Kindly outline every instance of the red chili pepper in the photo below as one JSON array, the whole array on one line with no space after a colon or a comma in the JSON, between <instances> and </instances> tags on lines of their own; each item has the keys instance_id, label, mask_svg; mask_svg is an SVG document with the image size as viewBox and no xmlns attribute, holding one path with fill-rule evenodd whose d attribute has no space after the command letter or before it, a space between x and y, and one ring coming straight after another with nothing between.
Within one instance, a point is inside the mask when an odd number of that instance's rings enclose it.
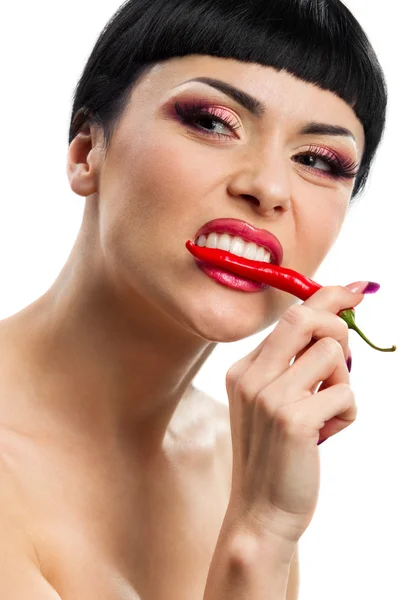
<instances>
[{"instance_id":1,"label":"red chili pepper","mask_svg":"<svg viewBox=\"0 0 400 600\"><path fill-rule=\"evenodd\" d=\"M260 261L256 261L237 256L225 251L219 249L202 247L196 245L189 239L186 243L186 248L198 259L221 267L252 280L269 285L278 289L289 293L304 301L310 297L322 287L322 286L296 271L273 264ZM338 314L347 324L349 328L355 330L372 348L384 352L391 352L396 350L396 345L389 348L380 348L371 343L355 323L355 314L354 307L340 311Z\"/></svg>"}]
</instances>

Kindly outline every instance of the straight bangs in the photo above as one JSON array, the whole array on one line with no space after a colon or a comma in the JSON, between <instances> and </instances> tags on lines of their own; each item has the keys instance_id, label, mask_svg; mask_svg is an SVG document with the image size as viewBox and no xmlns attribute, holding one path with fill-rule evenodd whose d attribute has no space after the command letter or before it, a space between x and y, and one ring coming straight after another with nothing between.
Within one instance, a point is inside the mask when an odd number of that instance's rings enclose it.
<instances>
[{"instance_id":1,"label":"straight bangs","mask_svg":"<svg viewBox=\"0 0 400 600\"><path fill-rule=\"evenodd\" d=\"M365 148L353 194L357 194L367 177L370 163L381 138L387 102L385 80L379 63L366 35L353 15L340 1L296 0L158 0L130 1L123 4L102 32L85 68L95 85L98 98L96 105L108 145L114 127L129 97L133 85L153 64L174 57L190 55L207 55L263 65L286 71L302 80L334 93L351 106L367 133ZM101 95L110 82L118 98L111 104L105 92L104 114L101 114ZM74 108L78 109L82 104L78 86ZM70 137L72 141L76 127L71 127ZM368 168L363 168L363 162L368 156ZM93 64L100 55L104 60Z\"/></svg>"}]
</instances>

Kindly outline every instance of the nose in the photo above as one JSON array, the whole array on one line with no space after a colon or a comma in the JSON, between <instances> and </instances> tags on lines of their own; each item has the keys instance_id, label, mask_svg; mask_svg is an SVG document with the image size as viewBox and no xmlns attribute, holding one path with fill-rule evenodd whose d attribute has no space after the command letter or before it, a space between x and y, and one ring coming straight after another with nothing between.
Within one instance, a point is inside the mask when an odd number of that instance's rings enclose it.
<instances>
[{"instance_id":1,"label":"nose","mask_svg":"<svg viewBox=\"0 0 400 600\"><path fill-rule=\"evenodd\" d=\"M285 157L282 148L278 149L270 147L263 152L249 153L244 157L239 167L233 172L229 184L228 191L231 196L249 201L256 206L259 215L270 217L276 217L280 214L289 211L291 206L290 165L289 159Z\"/></svg>"}]
</instances>

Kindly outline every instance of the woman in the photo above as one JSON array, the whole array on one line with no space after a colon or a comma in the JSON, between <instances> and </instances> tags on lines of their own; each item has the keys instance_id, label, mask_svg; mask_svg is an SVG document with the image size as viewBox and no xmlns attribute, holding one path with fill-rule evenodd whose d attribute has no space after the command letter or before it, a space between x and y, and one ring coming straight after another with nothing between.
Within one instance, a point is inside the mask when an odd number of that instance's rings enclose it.
<instances>
[{"instance_id":1,"label":"woman","mask_svg":"<svg viewBox=\"0 0 400 600\"><path fill-rule=\"evenodd\" d=\"M51 288L31 305L1 323L2 393L1 397L0 596L10 598L154 599L297 598L297 543L311 521L316 505L319 481L319 442L354 422L356 410L346 365L349 360L347 325L335 315L342 309L360 304L369 282L324 288L299 306L295 297L272 288L260 288L231 274L197 263L185 247L187 239L208 245L231 242L223 233L263 246L265 258L312 277L336 240L348 210L364 186L384 128L386 104L385 80L375 55L357 21L340 2L295 1L137 0L125 3L103 31L87 63L75 93L69 138L68 175L72 191L86 199L82 228L66 264ZM218 343L236 341L263 330L278 320L277 326L259 347L231 367L226 377L230 411L193 387L192 380ZM231 252L244 252L243 242L235 239ZM214 231L202 227L213 222Z\"/></svg>"}]
</instances>

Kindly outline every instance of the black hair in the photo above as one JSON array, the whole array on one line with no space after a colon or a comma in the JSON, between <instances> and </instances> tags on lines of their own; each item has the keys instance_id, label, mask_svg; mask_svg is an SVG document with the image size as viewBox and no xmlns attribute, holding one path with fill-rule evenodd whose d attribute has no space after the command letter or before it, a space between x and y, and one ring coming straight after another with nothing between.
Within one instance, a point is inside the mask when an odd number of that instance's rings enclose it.
<instances>
[{"instance_id":1,"label":"black hair","mask_svg":"<svg viewBox=\"0 0 400 600\"><path fill-rule=\"evenodd\" d=\"M194 54L207 55L260 64L282 70L334 93L350 105L364 127L365 147L352 194L352 199L364 189L375 153L381 141L385 125L387 102L387 88L382 68L365 32L347 7L339 0L127 0L117 11L104 28L94 46L75 89L69 134L70 144L83 125L91 122L102 126L106 151L137 81L156 63L174 57Z\"/></svg>"}]
</instances>

